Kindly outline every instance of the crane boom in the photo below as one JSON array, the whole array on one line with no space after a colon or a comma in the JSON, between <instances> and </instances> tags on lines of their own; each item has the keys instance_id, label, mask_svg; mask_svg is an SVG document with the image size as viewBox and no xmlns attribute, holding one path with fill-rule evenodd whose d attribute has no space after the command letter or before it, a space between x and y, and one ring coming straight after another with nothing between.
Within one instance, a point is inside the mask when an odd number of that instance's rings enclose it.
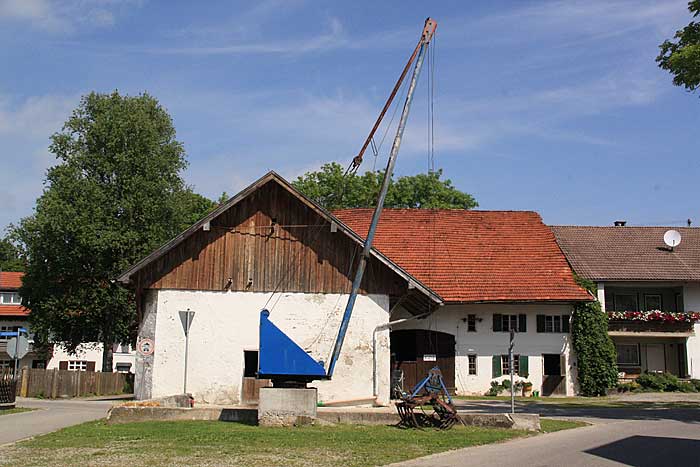
<instances>
[{"instance_id":1,"label":"crane boom","mask_svg":"<svg viewBox=\"0 0 700 467\"><path fill-rule=\"evenodd\" d=\"M364 245L352 286L351 292L344 312L327 371L327 377L331 378L341 351L351 316L370 254L374 238L400 147L418 78L420 74L426 50L438 24L433 19L427 18L420 40L404 70L381 114L359 154L353 161L353 165L358 165L357 158L361 163L362 155L397 91L411 64L415 57L415 64L396 133L389 156L381 188Z\"/></svg>"}]
</instances>

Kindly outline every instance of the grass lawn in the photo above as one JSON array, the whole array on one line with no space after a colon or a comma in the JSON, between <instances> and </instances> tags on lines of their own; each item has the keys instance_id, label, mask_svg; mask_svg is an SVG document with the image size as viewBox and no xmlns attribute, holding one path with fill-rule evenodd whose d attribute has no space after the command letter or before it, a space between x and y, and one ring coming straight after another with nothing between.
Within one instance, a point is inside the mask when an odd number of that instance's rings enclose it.
<instances>
[{"instance_id":1,"label":"grass lawn","mask_svg":"<svg viewBox=\"0 0 700 467\"><path fill-rule=\"evenodd\" d=\"M27 408L17 407L10 409L0 410L0 416L12 414L25 412L35 410L37 409Z\"/></svg>"},{"instance_id":2,"label":"grass lawn","mask_svg":"<svg viewBox=\"0 0 700 467\"><path fill-rule=\"evenodd\" d=\"M0 466L102 466L125 465L170 466L338 466L363 466L382 465L447 450L496 442L527 435L521 431L457 426L448 431L426 430L407 430L386 426L368 426L340 425L330 427L264 428L240 424L204 421L168 422L147 422L117 425L108 425L101 421L85 423L0 449ZM580 426L575 422L543 420L543 431L552 431Z\"/></svg>"},{"instance_id":3,"label":"grass lawn","mask_svg":"<svg viewBox=\"0 0 700 467\"><path fill-rule=\"evenodd\" d=\"M584 422L578 421L558 419L553 419L542 418L540 419L541 429L542 433L550 433L558 431L587 426L588 424Z\"/></svg>"}]
</instances>

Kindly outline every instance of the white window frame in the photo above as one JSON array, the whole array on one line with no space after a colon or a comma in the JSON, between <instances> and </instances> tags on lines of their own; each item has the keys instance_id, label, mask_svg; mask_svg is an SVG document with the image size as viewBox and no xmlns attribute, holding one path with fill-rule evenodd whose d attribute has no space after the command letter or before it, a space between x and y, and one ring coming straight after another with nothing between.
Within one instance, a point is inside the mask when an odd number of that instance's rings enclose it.
<instances>
[{"instance_id":1,"label":"white window frame","mask_svg":"<svg viewBox=\"0 0 700 467\"><path fill-rule=\"evenodd\" d=\"M501 314L501 326L502 332L509 332L512 328L515 332L519 332L518 323L519 318L518 314Z\"/></svg>"},{"instance_id":2,"label":"white window frame","mask_svg":"<svg viewBox=\"0 0 700 467\"><path fill-rule=\"evenodd\" d=\"M84 360L69 360L68 363L68 370L73 371L87 371L87 369L88 361Z\"/></svg>"},{"instance_id":3,"label":"white window frame","mask_svg":"<svg viewBox=\"0 0 700 467\"><path fill-rule=\"evenodd\" d=\"M506 354L501 356L501 371L502 375L510 375L509 364L509 356L510 355ZM513 354L514 368L514 375L518 375L520 370L519 366L520 354Z\"/></svg>"},{"instance_id":4,"label":"white window frame","mask_svg":"<svg viewBox=\"0 0 700 467\"><path fill-rule=\"evenodd\" d=\"M476 376L478 373L478 359L476 354L469 354L467 355L468 359L468 375L471 376ZM472 373L472 369L473 367L473 371Z\"/></svg>"},{"instance_id":5,"label":"white window frame","mask_svg":"<svg viewBox=\"0 0 700 467\"><path fill-rule=\"evenodd\" d=\"M0 293L0 305L17 305L21 304L21 298L18 292L12 291L4 291Z\"/></svg>"},{"instance_id":6,"label":"white window frame","mask_svg":"<svg viewBox=\"0 0 700 467\"><path fill-rule=\"evenodd\" d=\"M544 332L549 333L562 333L562 319L563 319L562 315L544 315L545 325Z\"/></svg>"}]
</instances>

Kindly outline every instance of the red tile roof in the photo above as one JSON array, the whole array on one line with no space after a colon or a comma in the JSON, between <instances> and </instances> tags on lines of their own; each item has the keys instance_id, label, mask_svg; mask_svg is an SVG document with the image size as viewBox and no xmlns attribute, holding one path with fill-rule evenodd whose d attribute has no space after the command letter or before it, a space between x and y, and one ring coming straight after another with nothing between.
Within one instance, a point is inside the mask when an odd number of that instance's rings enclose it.
<instances>
[{"instance_id":1,"label":"red tile roof","mask_svg":"<svg viewBox=\"0 0 700 467\"><path fill-rule=\"evenodd\" d=\"M20 305L0 305L0 316L27 316L30 314L29 310Z\"/></svg>"},{"instance_id":2,"label":"red tile roof","mask_svg":"<svg viewBox=\"0 0 700 467\"><path fill-rule=\"evenodd\" d=\"M0 290L16 290L21 286L24 273L20 272L0 272ZM21 317L28 316L30 312L29 310L20 305L0 305L0 316L23 316Z\"/></svg>"},{"instance_id":3,"label":"red tile roof","mask_svg":"<svg viewBox=\"0 0 700 467\"><path fill-rule=\"evenodd\" d=\"M377 249L435 291L447 302L507 301L512 302L543 301L569 301L588 300L592 297L575 283L572 272L551 231L542 221L538 213L526 211L478 211L456 210L386 209L382 213L374 244ZM366 237L373 209L349 209L333 212L335 216L362 237Z\"/></svg>"},{"instance_id":4,"label":"red tile roof","mask_svg":"<svg viewBox=\"0 0 700 467\"><path fill-rule=\"evenodd\" d=\"M0 290L12 290L20 288L22 284L22 278L25 274L22 272L0 272Z\"/></svg>"}]
</instances>

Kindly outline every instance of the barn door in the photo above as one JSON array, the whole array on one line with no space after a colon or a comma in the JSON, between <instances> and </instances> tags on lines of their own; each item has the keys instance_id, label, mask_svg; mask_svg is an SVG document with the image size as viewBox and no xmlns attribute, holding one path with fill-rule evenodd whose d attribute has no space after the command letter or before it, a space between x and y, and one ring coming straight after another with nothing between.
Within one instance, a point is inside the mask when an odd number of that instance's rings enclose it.
<instances>
[{"instance_id":1,"label":"barn door","mask_svg":"<svg viewBox=\"0 0 700 467\"><path fill-rule=\"evenodd\" d=\"M565 359L563 355L557 354L543 354L543 371L542 394L544 396L548 396L554 394L566 394L565 373Z\"/></svg>"},{"instance_id":2,"label":"barn door","mask_svg":"<svg viewBox=\"0 0 700 467\"><path fill-rule=\"evenodd\" d=\"M244 351L244 369L241 394L241 402L245 405L257 405L259 398L259 392L261 387L266 387L270 386L270 379L257 379L258 359L258 351Z\"/></svg>"},{"instance_id":3,"label":"barn door","mask_svg":"<svg viewBox=\"0 0 700 467\"><path fill-rule=\"evenodd\" d=\"M446 387L453 395L455 391L455 337L450 334L434 331L416 330L391 331L391 341L392 369L403 372L403 390L408 392L426 376L431 368L438 366L441 370Z\"/></svg>"}]
</instances>

